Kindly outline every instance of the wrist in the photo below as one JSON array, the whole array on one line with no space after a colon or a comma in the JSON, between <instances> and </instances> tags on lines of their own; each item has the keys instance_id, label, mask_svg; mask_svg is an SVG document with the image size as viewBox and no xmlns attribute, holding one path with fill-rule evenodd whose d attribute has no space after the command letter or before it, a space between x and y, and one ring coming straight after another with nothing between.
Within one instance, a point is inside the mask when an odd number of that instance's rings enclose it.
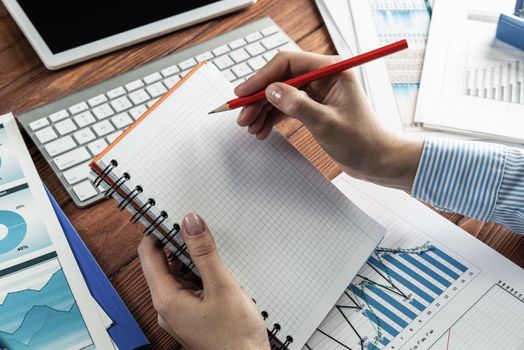
<instances>
[{"instance_id":1,"label":"wrist","mask_svg":"<svg viewBox=\"0 0 524 350\"><path fill-rule=\"evenodd\" d=\"M385 146L384 150L380 156L379 162L378 179L373 182L390 187L401 189L405 191L411 191L420 161L423 149L423 141L396 137Z\"/></svg>"}]
</instances>

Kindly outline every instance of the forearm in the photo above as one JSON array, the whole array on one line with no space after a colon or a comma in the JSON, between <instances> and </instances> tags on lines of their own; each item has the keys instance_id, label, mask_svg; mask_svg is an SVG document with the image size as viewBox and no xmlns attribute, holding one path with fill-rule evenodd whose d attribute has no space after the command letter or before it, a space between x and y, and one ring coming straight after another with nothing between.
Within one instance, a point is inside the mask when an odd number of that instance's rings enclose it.
<instances>
[{"instance_id":1,"label":"forearm","mask_svg":"<svg viewBox=\"0 0 524 350\"><path fill-rule=\"evenodd\" d=\"M524 151L509 148L499 145L480 142L429 139L426 140L412 190L412 196L427 202L442 210L457 212L484 221L492 221L500 223L524 235Z\"/></svg>"}]
</instances>

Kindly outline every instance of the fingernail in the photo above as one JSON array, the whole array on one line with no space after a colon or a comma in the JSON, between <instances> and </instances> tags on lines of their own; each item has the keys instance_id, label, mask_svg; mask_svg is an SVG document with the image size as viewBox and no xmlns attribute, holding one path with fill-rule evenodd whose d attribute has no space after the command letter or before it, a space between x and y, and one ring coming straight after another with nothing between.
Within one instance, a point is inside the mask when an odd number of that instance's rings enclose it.
<instances>
[{"instance_id":1,"label":"fingernail","mask_svg":"<svg viewBox=\"0 0 524 350\"><path fill-rule=\"evenodd\" d=\"M280 101L282 97L282 92L284 91L278 87L274 86L270 86L269 88L268 86L268 92L267 96L270 101L278 104Z\"/></svg>"},{"instance_id":2,"label":"fingernail","mask_svg":"<svg viewBox=\"0 0 524 350\"><path fill-rule=\"evenodd\" d=\"M185 216L183 223L185 230L186 233L191 236L195 236L200 234L204 232L205 230L205 226L203 220L196 214L192 213Z\"/></svg>"}]
</instances>

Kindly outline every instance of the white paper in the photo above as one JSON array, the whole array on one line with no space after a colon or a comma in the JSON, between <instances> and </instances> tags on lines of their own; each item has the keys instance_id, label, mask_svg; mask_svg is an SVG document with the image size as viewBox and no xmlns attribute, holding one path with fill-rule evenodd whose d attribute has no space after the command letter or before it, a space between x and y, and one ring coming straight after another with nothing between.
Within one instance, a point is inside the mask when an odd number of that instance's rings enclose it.
<instances>
[{"instance_id":1,"label":"white paper","mask_svg":"<svg viewBox=\"0 0 524 350\"><path fill-rule=\"evenodd\" d=\"M157 216L164 209L169 215L165 223L169 228L188 212L196 211L205 218L214 234L222 259L249 295L256 299L259 308L268 312L268 329L278 322L282 328L278 336L285 340L287 334L295 339L289 348L299 349L322 320L342 291L383 235L383 229L349 201L276 131L264 142L258 141L235 123L239 111L208 116L209 111L234 96L230 84L212 64L205 64L189 75L189 79L171 93L148 115L131 126L132 130L102 157L101 167L115 159L119 164L110 175L116 180L126 171L131 178L125 185L128 189L140 184L144 191L140 198L143 204L149 197L155 200L153 211Z\"/></svg>"},{"instance_id":2,"label":"white paper","mask_svg":"<svg viewBox=\"0 0 524 350\"><path fill-rule=\"evenodd\" d=\"M111 340L102 322L94 301L84 280L49 200L12 115L5 115L0 118L0 345L9 349L108 349L112 348Z\"/></svg>"},{"instance_id":3,"label":"white paper","mask_svg":"<svg viewBox=\"0 0 524 350\"><path fill-rule=\"evenodd\" d=\"M435 6L425 60L415 120L429 127L460 132L520 143L524 142L524 52L500 41L495 38L496 20L500 13L513 13L515 0L460 0L458 1L439 1Z\"/></svg>"},{"instance_id":4,"label":"white paper","mask_svg":"<svg viewBox=\"0 0 524 350\"><path fill-rule=\"evenodd\" d=\"M389 230L370 260L349 285L345 293L308 342L304 349L354 349L467 350L491 349L522 350L524 346L524 270L418 201L401 191L386 188L353 179L343 173L332 181L356 204ZM372 260L380 261L387 272L380 270ZM383 252L379 248L392 248L393 252ZM376 316L381 320L380 325L372 321ZM359 296L360 291L364 291L364 299Z\"/></svg>"}]
</instances>

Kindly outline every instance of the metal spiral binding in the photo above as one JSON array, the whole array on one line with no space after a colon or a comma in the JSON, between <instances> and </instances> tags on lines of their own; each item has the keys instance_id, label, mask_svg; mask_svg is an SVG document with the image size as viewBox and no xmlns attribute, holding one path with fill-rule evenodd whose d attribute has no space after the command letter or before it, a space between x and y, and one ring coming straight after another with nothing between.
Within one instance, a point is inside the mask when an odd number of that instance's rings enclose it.
<instances>
[{"instance_id":1,"label":"metal spiral binding","mask_svg":"<svg viewBox=\"0 0 524 350\"><path fill-rule=\"evenodd\" d=\"M277 350L287 350L289 346L293 341L293 337L292 337L288 335L287 334L285 342L280 341L277 336L277 334L281 329L281 327L279 323L275 323L271 331L268 330L268 334L270 342L272 341L277 344L270 344L272 349ZM265 321L269 316L268 312L264 310L260 313Z\"/></svg>"},{"instance_id":2,"label":"metal spiral binding","mask_svg":"<svg viewBox=\"0 0 524 350\"><path fill-rule=\"evenodd\" d=\"M180 225L177 223L174 224L172 229L166 234L160 232L159 227L168 217L167 211L161 211L159 215L146 227L143 233L147 236L159 229L159 231L162 237L157 239L160 247L164 247L169 242L171 242L180 231ZM133 190L123 197L117 207L122 212L128 205L132 204L139 194L143 193L143 186L137 185ZM156 203L153 198L149 198L133 215L130 220L134 224L147 214ZM125 183L131 179L130 173L124 172L122 176L112 183L106 192L105 196L108 197L115 194ZM93 182L98 187L104 180L107 184L111 184L106 179L114 168L118 167L118 161L112 160L95 179ZM168 256L169 262L179 258L186 252L187 248L185 243L175 248ZM190 264L183 263L182 272L187 273L191 271L194 267L194 263L189 258Z\"/></svg>"},{"instance_id":3,"label":"metal spiral binding","mask_svg":"<svg viewBox=\"0 0 524 350\"><path fill-rule=\"evenodd\" d=\"M131 179L130 175L128 173L124 172L122 176L115 182L114 182L106 192L104 196L107 198L111 196L114 192L115 194L125 182Z\"/></svg>"},{"instance_id":4,"label":"metal spiral binding","mask_svg":"<svg viewBox=\"0 0 524 350\"><path fill-rule=\"evenodd\" d=\"M118 162L115 160L111 160L110 162L100 174L98 174L98 175L93 182L93 183L95 186L99 186L103 180L107 177L112 170L118 166Z\"/></svg>"},{"instance_id":5,"label":"metal spiral binding","mask_svg":"<svg viewBox=\"0 0 524 350\"><path fill-rule=\"evenodd\" d=\"M165 211L161 211L160 215L148 226L147 226L143 232L146 236L150 235L153 232L160 226L165 219L167 219L168 215Z\"/></svg>"},{"instance_id":6,"label":"metal spiral binding","mask_svg":"<svg viewBox=\"0 0 524 350\"><path fill-rule=\"evenodd\" d=\"M151 209L156 203L153 198L149 198L146 203L143 204L139 209L132 217L130 220L133 224L137 222L139 219L145 215L147 211Z\"/></svg>"},{"instance_id":7,"label":"metal spiral binding","mask_svg":"<svg viewBox=\"0 0 524 350\"><path fill-rule=\"evenodd\" d=\"M119 204L117 208L120 208L120 211L123 211L126 207L129 204L133 201L136 196L143 192L143 188L139 185L125 196Z\"/></svg>"}]
</instances>

